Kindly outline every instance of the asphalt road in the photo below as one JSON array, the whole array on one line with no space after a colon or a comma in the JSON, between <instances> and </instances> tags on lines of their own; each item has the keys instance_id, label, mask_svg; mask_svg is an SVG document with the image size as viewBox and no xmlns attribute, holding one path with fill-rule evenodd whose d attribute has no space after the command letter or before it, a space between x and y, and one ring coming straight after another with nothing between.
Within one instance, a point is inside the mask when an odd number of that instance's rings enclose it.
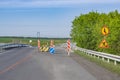
<instances>
[{"instance_id":1,"label":"asphalt road","mask_svg":"<svg viewBox=\"0 0 120 80\"><path fill-rule=\"evenodd\" d=\"M35 48L18 48L10 50L0 54L0 80L98 80L93 76L78 63L74 60L71 57L67 56L66 51L62 48L58 47L57 46L55 50L56 50L54 55L49 54L49 52L37 52L39 51Z\"/></svg>"},{"instance_id":2,"label":"asphalt road","mask_svg":"<svg viewBox=\"0 0 120 80\"><path fill-rule=\"evenodd\" d=\"M18 48L6 51L2 53L0 53L0 80L120 80L120 76L112 73L104 68L101 67L81 57L76 54L71 54L71 56L68 56L64 48L60 47L56 47L55 50L55 54L53 55L48 52L38 52L37 48L31 48L28 47L24 48Z\"/></svg>"}]
</instances>

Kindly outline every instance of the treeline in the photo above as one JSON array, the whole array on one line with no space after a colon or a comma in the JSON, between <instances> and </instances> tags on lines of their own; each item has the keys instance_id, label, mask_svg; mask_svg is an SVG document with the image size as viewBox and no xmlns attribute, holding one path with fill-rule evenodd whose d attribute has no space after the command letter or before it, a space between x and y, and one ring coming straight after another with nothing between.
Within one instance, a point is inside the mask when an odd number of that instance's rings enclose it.
<instances>
[{"instance_id":1,"label":"treeline","mask_svg":"<svg viewBox=\"0 0 120 80\"><path fill-rule=\"evenodd\" d=\"M71 38L72 36L73 41L77 43L77 46L84 48L93 50L100 51L113 54L120 55L120 14L116 9L115 11L107 13L103 13L95 12L94 11L90 12L87 14L82 14L78 17L75 17L75 18L72 23ZM109 48L100 48L99 46L101 42L104 38L104 37L101 32L101 30L103 26L107 26L109 28L110 32L105 38L109 46Z\"/></svg>"},{"instance_id":2,"label":"treeline","mask_svg":"<svg viewBox=\"0 0 120 80\"><path fill-rule=\"evenodd\" d=\"M26 37L12 36L1 36L0 39L0 43L20 43L29 44L33 46L37 46L37 45L38 41L37 43L38 39L37 37ZM45 44L49 44L50 42L50 40L54 40L54 44L56 45L59 44L66 43L67 40L71 38L51 38L43 37L38 38L40 39L40 41L41 45ZM32 40L32 42L31 43L28 41Z\"/></svg>"},{"instance_id":3,"label":"treeline","mask_svg":"<svg viewBox=\"0 0 120 80\"><path fill-rule=\"evenodd\" d=\"M37 39L39 38L37 37L26 37L14 36L0 36L0 40L2 38L8 38L12 39L10 38L15 39L24 39L22 38L31 39ZM72 39L70 38L57 38L45 37L40 37L39 39L48 39L52 40L50 39L57 40L63 40Z\"/></svg>"}]
</instances>

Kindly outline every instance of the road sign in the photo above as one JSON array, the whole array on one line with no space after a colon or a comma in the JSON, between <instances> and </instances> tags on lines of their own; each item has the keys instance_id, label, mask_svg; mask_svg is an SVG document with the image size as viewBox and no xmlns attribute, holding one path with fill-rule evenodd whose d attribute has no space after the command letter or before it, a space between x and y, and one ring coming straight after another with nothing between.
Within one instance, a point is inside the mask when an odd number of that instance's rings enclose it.
<instances>
[{"instance_id":1,"label":"road sign","mask_svg":"<svg viewBox=\"0 0 120 80\"><path fill-rule=\"evenodd\" d=\"M49 50L50 54L54 54L55 50L52 46Z\"/></svg>"},{"instance_id":2,"label":"road sign","mask_svg":"<svg viewBox=\"0 0 120 80\"><path fill-rule=\"evenodd\" d=\"M104 39L103 39L99 46L101 48L109 48L109 46L106 40Z\"/></svg>"},{"instance_id":3,"label":"road sign","mask_svg":"<svg viewBox=\"0 0 120 80\"><path fill-rule=\"evenodd\" d=\"M70 39L68 39L67 42L67 49L70 49L71 47L70 43Z\"/></svg>"},{"instance_id":4,"label":"road sign","mask_svg":"<svg viewBox=\"0 0 120 80\"><path fill-rule=\"evenodd\" d=\"M102 34L105 36L109 34L109 30L107 26L103 26L101 30Z\"/></svg>"}]
</instances>

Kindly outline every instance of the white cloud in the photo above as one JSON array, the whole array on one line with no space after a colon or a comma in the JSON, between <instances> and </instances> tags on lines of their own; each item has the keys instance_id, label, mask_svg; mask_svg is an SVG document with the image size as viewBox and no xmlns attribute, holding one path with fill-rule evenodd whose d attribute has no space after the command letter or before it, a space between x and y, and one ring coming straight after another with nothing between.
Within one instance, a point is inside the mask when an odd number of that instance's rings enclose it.
<instances>
[{"instance_id":1,"label":"white cloud","mask_svg":"<svg viewBox=\"0 0 120 80\"><path fill-rule=\"evenodd\" d=\"M49 7L62 6L77 5L89 3L120 3L120 0L10 0L12 1L7 0L3 0L1 1L0 2L0 6L3 7Z\"/></svg>"}]
</instances>

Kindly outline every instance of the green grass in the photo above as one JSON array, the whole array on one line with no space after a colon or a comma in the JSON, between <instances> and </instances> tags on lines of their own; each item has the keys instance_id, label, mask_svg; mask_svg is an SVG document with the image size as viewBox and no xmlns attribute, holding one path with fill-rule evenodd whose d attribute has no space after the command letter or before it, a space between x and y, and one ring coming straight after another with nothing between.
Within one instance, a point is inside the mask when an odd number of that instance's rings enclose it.
<instances>
[{"instance_id":1,"label":"green grass","mask_svg":"<svg viewBox=\"0 0 120 80\"><path fill-rule=\"evenodd\" d=\"M35 38L29 38L25 37L27 38L23 37L0 37L0 43L10 43L14 41L19 41L17 42L21 41L20 42L25 44L29 44L33 46L37 46L37 40L39 39ZM65 43L67 39L65 38L41 38L40 41L41 45L46 45L46 44L50 45L50 40L54 40L54 44L57 45L63 43ZM29 43L29 40L32 40L32 43Z\"/></svg>"},{"instance_id":2,"label":"green grass","mask_svg":"<svg viewBox=\"0 0 120 80\"><path fill-rule=\"evenodd\" d=\"M96 64L101 66L107 69L112 72L117 74L120 75L120 64L114 65L114 63L112 62L108 63L107 61L103 61L102 59L98 59L97 57L90 56L84 53L79 51L75 51L75 53L91 61L91 62L95 62Z\"/></svg>"},{"instance_id":3,"label":"green grass","mask_svg":"<svg viewBox=\"0 0 120 80\"><path fill-rule=\"evenodd\" d=\"M12 42L12 38L0 38L0 43L8 43Z\"/></svg>"}]
</instances>

